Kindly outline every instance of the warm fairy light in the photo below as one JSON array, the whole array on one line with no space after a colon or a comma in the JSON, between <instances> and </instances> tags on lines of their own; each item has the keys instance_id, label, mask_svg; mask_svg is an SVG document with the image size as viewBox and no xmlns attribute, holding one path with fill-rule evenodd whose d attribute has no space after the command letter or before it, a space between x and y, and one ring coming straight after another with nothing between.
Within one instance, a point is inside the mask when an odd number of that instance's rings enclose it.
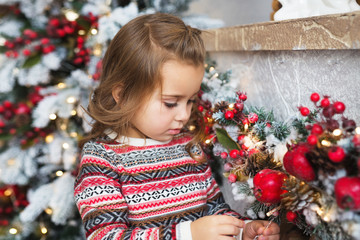
<instances>
[{"instance_id":1,"label":"warm fairy light","mask_svg":"<svg viewBox=\"0 0 360 240\"><path fill-rule=\"evenodd\" d=\"M250 138L247 136L245 137L244 138L244 145L246 148L250 148L252 146L252 142Z\"/></svg>"},{"instance_id":2,"label":"warm fairy light","mask_svg":"<svg viewBox=\"0 0 360 240\"><path fill-rule=\"evenodd\" d=\"M0 37L0 46L4 46L6 41L6 39L2 37Z\"/></svg>"},{"instance_id":3,"label":"warm fairy light","mask_svg":"<svg viewBox=\"0 0 360 240\"><path fill-rule=\"evenodd\" d=\"M76 102L76 98L73 96L71 96L67 98L66 101L67 103L72 104Z\"/></svg>"},{"instance_id":4,"label":"warm fairy light","mask_svg":"<svg viewBox=\"0 0 360 240\"><path fill-rule=\"evenodd\" d=\"M92 35L96 35L98 32L98 30L94 28L92 29L90 30L92 31L90 31Z\"/></svg>"},{"instance_id":5,"label":"warm fairy light","mask_svg":"<svg viewBox=\"0 0 360 240\"><path fill-rule=\"evenodd\" d=\"M360 127L358 127L356 128L355 129L356 134L360 134Z\"/></svg>"},{"instance_id":6,"label":"warm fairy light","mask_svg":"<svg viewBox=\"0 0 360 240\"><path fill-rule=\"evenodd\" d=\"M64 89L66 86L66 84L62 82L60 83L58 83L57 86L59 89Z\"/></svg>"},{"instance_id":7,"label":"warm fairy light","mask_svg":"<svg viewBox=\"0 0 360 240\"><path fill-rule=\"evenodd\" d=\"M100 44L95 44L95 45L93 49L93 54L96 56L100 57L102 54L102 45Z\"/></svg>"},{"instance_id":8,"label":"warm fairy light","mask_svg":"<svg viewBox=\"0 0 360 240\"><path fill-rule=\"evenodd\" d=\"M12 195L13 191L12 189L6 189L4 192L4 196L8 197Z\"/></svg>"},{"instance_id":9,"label":"warm fairy light","mask_svg":"<svg viewBox=\"0 0 360 240\"><path fill-rule=\"evenodd\" d=\"M209 72L211 72L215 70L215 68L214 67L210 67L209 70Z\"/></svg>"},{"instance_id":10,"label":"warm fairy light","mask_svg":"<svg viewBox=\"0 0 360 240\"><path fill-rule=\"evenodd\" d=\"M216 78L220 75L217 73L216 73L210 78L212 79Z\"/></svg>"},{"instance_id":11,"label":"warm fairy light","mask_svg":"<svg viewBox=\"0 0 360 240\"><path fill-rule=\"evenodd\" d=\"M48 134L45 138L46 143L51 143L54 139L54 137L51 133L49 136Z\"/></svg>"},{"instance_id":12,"label":"warm fairy light","mask_svg":"<svg viewBox=\"0 0 360 240\"><path fill-rule=\"evenodd\" d=\"M229 104L228 108L229 110L233 110L234 108L234 104Z\"/></svg>"},{"instance_id":13,"label":"warm fairy light","mask_svg":"<svg viewBox=\"0 0 360 240\"><path fill-rule=\"evenodd\" d=\"M212 140L209 139L205 140L205 142L206 144L210 144L212 142L210 141Z\"/></svg>"},{"instance_id":14,"label":"warm fairy light","mask_svg":"<svg viewBox=\"0 0 360 240\"><path fill-rule=\"evenodd\" d=\"M245 124L244 126L244 130L247 131L248 129L248 124Z\"/></svg>"},{"instance_id":15,"label":"warm fairy light","mask_svg":"<svg viewBox=\"0 0 360 240\"><path fill-rule=\"evenodd\" d=\"M70 135L70 137L75 138L79 135L78 134L77 132L72 132L68 135Z\"/></svg>"},{"instance_id":16,"label":"warm fairy light","mask_svg":"<svg viewBox=\"0 0 360 240\"><path fill-rule=\"evenodd\" d=\"M71 21L75 21L79 16L79 14L71 10L66 10L65 12L65 16L67 19L67 20Z\"/></svg>"},{"instance_id":17,"label":"warm fairy light","mask_svg":"<svg viewBox=\"0 0 360 240\"><path fill-rule=\"evenodd\" d=\"M57 117L57 115L53 113L49 115L49 119L51 120L55 120Z\"/></svg>"},{"instance_id":18,"label":"warm fairy light","mask_svg":"<svg viewBox=\"0 0 360 240\"><path fill-rule=\"evenodd\" d=\"M72 116L74 116L78 113L77 112L76 110L72 110L71 113Z\"/></svg>"},{"instance_id":19,"label":"warm fairy light","mask_svg":"<svg viewBox=\"0 0 360 240\"><path fill-rule=\"evenodd\" d=\"M343 132L339 129L335 129L333 132L333 135L336 136L340 136L342 133Z\"/></svg>"},{"instance_id":20,"label":"warm fairy light","mask_svg":"<svg viewBox=\"0 0 360 240\"><path fill-rule=\"evenodd\" d=\"M63 123L60 125L60 129L64 131L65 130L67 129L67 124Z\"/></svg>"},{"instance_id":21,"label":"warm fairy light","mask_svg":"<svg viewBox=\"0 0 360 240\"><path fill-rule=\"evenodd\" d=\"M69 143L66 142L62 144L62 148L65 149L69 149L70 146Z\"/></svg>"},{"instance_id":22,"label":"warm fairy light","mask_svg":"<svg viewBox=\"0 0 360 240\"><path fill-rule=\"evenodd\" d=\"M59 170L57 171L56 171L55 175L58 177L62 176L64 173L63 171Z\"/></svg>"},{"instance_id":23,"label":"warm fairy light","mask_svg":"<svg viewBox=\"0 0 360 240\"><path fill-rule=\"evenodd\" d=\"M81 35L85 35L86 33L86 31L82 29L78 31L78 34Z\"/></svg>"},{"instance_id":24,"label":"warm fairy light","mask_svg":"<svg viewBox=\"0 0 360 240\"><path fill-rule=\"evenodd\" d=\"M15 228L10 228L9 231L10 234L14 235L18 233L18 230Z\"/></svg>"},{"instance_id":25,"label":"warm fairy light","mask_svg":"<svg viewBox=\"0 0 360 240\"><path fill-rule=\"evenodd\" d=\"M321 144L326 147L330 147L331 146L331 142L327 140L325 140L325 139L321 141Z\"/></svg>"},{"instance_id":26,"label":"warm fairy light","mask_svg":"<svg viewBox=\"0 0 360 240\"><path fill-rule=\"evenodd\" d=\"M50 215L54 212L53 211L51 208L47 208L44 210L46 214Z\"/></svg>"},{"instance_id":27,"label":"warm fairy light","mask_svg":"<svg viewBox=\"0 0 360 240\"><path fill-rule=\"evenodd\" d=\"M12 158L7 161L7 165L10 166L14 165L15 163L16 162L14 158Z\"/></svg>"},{"instance_id":28,"label":"warm fairy light","mask_svg":"<svg viewBox=\"0 0 360 240\"><path fill-rule=\"evenodd\" d=\"M189 128L190 131L193 131L197 128L193 125L190 125Z\"/></svg>"},{"instance_id":29,"label":"warm fairy light","mask_svg":"<svg viewBox=\"0 0 360 240\"><path fill-rule=\"evenodd\" d=\"M41 227L41 232L42 234L46 234L48 231L46 227Z\"/></svg>"}]
</instances>

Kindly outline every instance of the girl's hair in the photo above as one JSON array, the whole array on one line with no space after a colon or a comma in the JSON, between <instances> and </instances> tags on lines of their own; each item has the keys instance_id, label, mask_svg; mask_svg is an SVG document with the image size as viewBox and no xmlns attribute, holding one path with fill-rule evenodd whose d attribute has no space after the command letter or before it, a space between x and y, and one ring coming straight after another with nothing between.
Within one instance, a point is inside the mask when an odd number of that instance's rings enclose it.
<instances>
[{"instance_id":1,"label":"girl's hair","mask_svg":"<svg viewBox=\"0 0 360 240\"><path fill-rule=\"evenodd\" d=\"M132 20L122 27L110 43L103 59L100 83L93 93L90 100L87 112L94 120L91 132L83 139L79 143L80 148L88 140L104 136L107 129L111 130L119 135L125 135L127 130L130 126L130 122L138 108L140 104L144 104L147 99L150 95L157 87L161 87L161 68L166 61L173 60L181 61L198 66L204 64L205 54L205 50L203 42L201 38L201 31L186 25L182 20L175 16L162 13L143 15ZM189 124L199 123L202 119L194 106L189 122ZM202 124L198 124L194 133L194 142L199 141L203 133ZM118 104L114 98L112 92L116 88L120 89Z\"/></svg>"}]
</instances>

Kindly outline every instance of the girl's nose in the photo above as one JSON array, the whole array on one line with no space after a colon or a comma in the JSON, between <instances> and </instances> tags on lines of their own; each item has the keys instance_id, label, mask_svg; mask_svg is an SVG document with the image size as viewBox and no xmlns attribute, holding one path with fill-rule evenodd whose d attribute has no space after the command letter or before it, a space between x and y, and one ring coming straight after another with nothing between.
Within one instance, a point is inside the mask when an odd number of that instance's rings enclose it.
<instances>
[{"instance_id":1,"label":"girl's nose","mask_svg":"<svg viewBox=\"0 0 360 240\"><path fill-rule=\"evenodd\" d=\"M188 120L190 116L191 112L191 107L192 109L191 105L186 104L185 106L180 107L178 112L176 116L176 120L179 121L186 123Z\"/></svg>"}]
</instances>

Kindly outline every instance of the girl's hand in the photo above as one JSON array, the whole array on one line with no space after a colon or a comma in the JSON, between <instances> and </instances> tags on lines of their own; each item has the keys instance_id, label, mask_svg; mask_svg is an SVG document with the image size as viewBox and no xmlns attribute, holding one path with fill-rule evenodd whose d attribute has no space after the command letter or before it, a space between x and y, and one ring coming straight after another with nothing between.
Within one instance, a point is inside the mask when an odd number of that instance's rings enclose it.
<instances>
[{"instance_id":1,"label":"girl's hand","mask_svg":"<svg viewBox=\"0 0 360 240\"><path fill-rule=\"evenodd\" d=\"M239 235L241 227L242 229L245 225L243 221L234 217L225 215L212 215L210 216L206 216L199 219L191 223L191 232L193 240L234 240L234 236Z\"/></svg>"},{"instance_id":2,"label":"girl's hand","mask_svg":"<svg viewBox=\"0 0 360 240\"><path fill-rule=\"evenodd\" d=\"M256 220L251 222L250 222L245 225L243 233L243 240L254 240L255 237L258 236L257 240L279 240L280 238L280 230L279 225L273 222L268 226L269 222L269 221Z\"/></svg>"}]
</instances>

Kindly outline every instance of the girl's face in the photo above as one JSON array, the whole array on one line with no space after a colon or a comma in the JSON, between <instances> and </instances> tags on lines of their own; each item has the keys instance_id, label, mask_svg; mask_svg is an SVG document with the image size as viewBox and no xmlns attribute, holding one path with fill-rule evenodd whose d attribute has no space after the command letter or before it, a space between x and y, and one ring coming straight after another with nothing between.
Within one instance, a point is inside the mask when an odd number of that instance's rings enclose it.
<instances>
[{"instance_id":1,"label":"girl's face","mask_svg":"<svg viewBox=\"0 0 360 240\"><path fill-rule=\"evenodd\" d=\"M130 121L133 127L129 129L127 136L130 137L140 138L145 137L160 141L168 141L172 139L174 135L178 134L183 127L189 120L192 107L200 87L203 78L204 72L203 66L195 66L180 61L170 60L165 63L161 69L161 75L163 80L162 85L162 92L159 86L150 97L149 101L139 107L135 114L134 118Z\"/></svg>"}]
</instances>

